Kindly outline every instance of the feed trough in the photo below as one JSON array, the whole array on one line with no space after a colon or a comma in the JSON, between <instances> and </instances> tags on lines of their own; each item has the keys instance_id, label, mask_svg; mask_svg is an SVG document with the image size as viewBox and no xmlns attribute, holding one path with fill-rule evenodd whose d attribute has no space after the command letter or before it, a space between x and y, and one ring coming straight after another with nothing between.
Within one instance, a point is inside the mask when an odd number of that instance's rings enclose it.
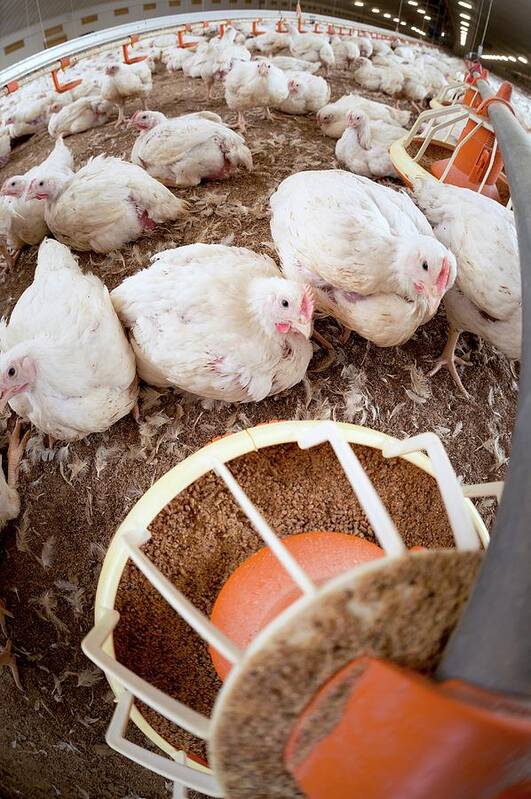
<instances>
[{"instance_id":1,"label":"feed trough","mask_svg":"<svg viewBox=\"0 0 531 799\"><path fill-rule=\"evenodd\" d=\"M397 171L407 185L411 185L415 178L428 177L477 191L507 205L511 199L506 177L502 171L503 165L494 130L488 119L487 109L492 98L475 105L467 105L457 102L439 106L421 113L408 133L390 146L390 157ZM509 104L510 84L503 84L496 99ZM471 89L475 97L477 90Z\"/></svg>"},{"instance_id":2,"label":"feed trough","mask_svg":"<svg viewBox=\"0 0 531 799\"><path fill-rule=\"evenodd\" d=\"M87 656L103 669L119 702L106 739L112 747L166 778L213 796L256 797L257 784L271 796L298 796L294 774L282 762L291 727L318 687L358 654L381 654L382 633L373 638L358 621L373 612L361 597L368 583L378 582L385 621L411 631L404 650L394 652L395 660L430 674L466 599L489 536L469 497L500 495L500 483L460 487L440 440L430 433L402 441L364 427L330 422L274 422L221 438L193 454L157 481L131 510L111 542L99 580L93 628L82 645ZM124 738L129 718L170 758L149 752ZM241 725L236 721L250 691L256 698L252 719ZM414 609L404 599L413 583L420 593ZM357 611L351 615L345 594L356 595ZM308 627L321 631L306 641L301 631Z\"/></svg>"}]
</instances>

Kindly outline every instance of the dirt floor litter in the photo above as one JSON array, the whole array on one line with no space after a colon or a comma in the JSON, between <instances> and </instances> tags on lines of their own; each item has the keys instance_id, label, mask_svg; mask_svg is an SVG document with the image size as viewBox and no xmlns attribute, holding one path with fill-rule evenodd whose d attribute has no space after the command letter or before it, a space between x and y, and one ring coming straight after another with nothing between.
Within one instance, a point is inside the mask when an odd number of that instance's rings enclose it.
<instances>
[{"instance_id":1,"label":"dirt floor litter","mask_svg":"<svg viewBox=\"0 0 531 799\"><path fill-rule=\"evenodd\" d=\"M165 576L206 614L210 615L215 600L224 583L242 561L262 547L263 543L219 479L212 472L192 485L163 510L151 525L152 539L143 549ZM275 531L282 536L314 530L328 530L355 534L377 543L367 520L330 446L304 452L293 444L267 448L230 462L230 469L251 500L263 513ZM133 564L128 564L121 581L115 604L121 615L114 637L117 659L157 687L209 716L221 684L214 671L206 645L162 598ZM386 461L377 451L364 447L355 447L356 452L392 516L407 545L452 546L452 537L435 480L405 461ZM202 756L206 754L201 742L177 728L150 708L143 708L142 712L158 733L176 747Z\"/></svg>"},{"instance_id":2,"label":"dirt floor litter","mask_svg":"<svg viewBox=\"0 0 531 799\"><path fill-rule=\"evenodd\" d=\"M23 691L17 690L7 669L0 670L0 783L2 797L32 799L162 799L171 795L171 785L111 751L103 741L113 707L113 696L103 676L81 653L80 641L93 624L94 595L102 561L113 533L137 499L168 469L215 436L273 419L329 418L368 425L400 437L431 429L441 437L458 475L467 483L502 478L507 463L517 397L517 375L509 361L471 336L463 336L460 343L473 368L465 370L464 383L474 399L465 401L444 371L430 381L426 374L445 343L446 323L442 311L401 348L378 349L354 335L346 345L338 343L336 324L326 319L315 326L335 344L339 360L324 373L309 373L304 382L285 394L254 405L234 406L198 401L145 387L142 391L140 425L129 416L105 433L75 444L48 449L40 435L31 437L21 475L22 512L18 520L3 531L0 570L0 598L14 616L5 620L19 668ZM192 203L190 216L182 223L155 230L153 234L109 256L81 254L80 265L97 273L110 289L148 263L149 256L162 249L195 242L223 242L275 254L269 230L268 199L281 180L298 169L333 168L335 141L320 134L314 118L279 115L270 123L251 113L247 141L253 154L255 170L225 181L176 192ZM171 116L207 108L203 83L177 75L156 76L150 106ZM99 152L129 157L136 133L113 122L101 128L66 138L78 166ZM235 530L214 546L207 561L192 553L199 569L193 578L180 575L182 589L202 594L206 608L214 593L208 564L227 570L236 549L238 560L253 550L255 539L239 552ZM0 314L8 316L19 296L32 281L36 260L36 247L24 250L15 269L0 271ZM44 132L15 148L10 161L0 172L0 181L40 163L52 148L52 141ZM330 78L334 100L357 87L349 75L339 72ZM327 507L327 529L350 529L343 513L331 501ZM160 650L175 658L173 640L166 640L167 620L161 619ZM207 105L228 121L234 122L217 88L218 98ZM279 519L282 534L306 520L295 514ZM493 517L494 500L483 500L479 508L487 522ZM131 729L130 738L149 747L143 736ZM190 497L190 505L200 517L199 498ZM5 419L0 425L0 446L5 447ZM202 701L197 691L186 696L191 703ZM197 666L208 665L204 652L197 657ZM173 613L175 639L180 621ZM180 657L192 657L182 648Z\"/></svg>"}]
</instances>

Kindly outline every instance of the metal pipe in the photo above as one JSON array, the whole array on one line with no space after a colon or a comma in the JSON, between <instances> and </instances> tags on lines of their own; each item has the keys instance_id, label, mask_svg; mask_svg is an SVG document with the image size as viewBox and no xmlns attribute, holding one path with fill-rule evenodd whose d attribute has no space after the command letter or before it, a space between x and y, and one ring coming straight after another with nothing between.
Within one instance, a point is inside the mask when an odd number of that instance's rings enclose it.
<instances>
[{"instance_id":1,"label":"metal pipe","mask_svg":"<svg viewBox=\"0 0 531 799\"><path fill-rule=\"evenodd\" d=\"M531 214L531 141L508 107L496 102L489 105L488 113L497 137L511 191L519 246L523 310L523 339L518 410L512 438L512 449L503 496L497 516L494 532L479 576L468 603L447 647L437 673L439 679L457 678L493 691L527 698L531 697L531 447L529 442L531 431ZM494 95L486 81L478 81L478 88L483 99Z\"/></svg>"}]
</instances>

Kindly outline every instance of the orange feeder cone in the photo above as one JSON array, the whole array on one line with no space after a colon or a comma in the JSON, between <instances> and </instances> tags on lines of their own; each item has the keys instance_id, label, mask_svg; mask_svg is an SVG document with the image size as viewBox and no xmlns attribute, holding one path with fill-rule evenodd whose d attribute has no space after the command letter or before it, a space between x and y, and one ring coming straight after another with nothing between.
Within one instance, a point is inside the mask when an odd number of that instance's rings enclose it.
<instances>
[{"instance_id":1,"label":"orange feeder cone","mask_svg":"<svg viewBox=\"0 0 531 799\"><path fill-rule=\"evenodd\" d=\"M456 145L454 155L449 159L444 159L431 164L431 173L443 182L477 191L481 188L481 193L495 200L501 201L496 183L503 168L503 163L494 132L478 122L477 118L471 118L462 132ZM487 117L487 109L491 102L502 102L509 106L512 88L510 84L504 82L496 95L482 102L476 109L476 117Z\"/></svg>"},{"instance_id":2,"label":"orange feeder cone","mask_svg":"<svg viewBox=\"0 0 531 799\"><path fill-rule=\"evenodd\" d=\"M268 624L301 596L301 592L268 547L264 547L241 564L225 583L214 605L211 616L212 622L243 650ZM308 532L284 538L283 543L310 578L317 585L358 565L383 556L384 552L380 547L356 536L333 532ZM232 665L210 646L209 651L218 676L224 681Z\"/></svg>"}]
</instances>

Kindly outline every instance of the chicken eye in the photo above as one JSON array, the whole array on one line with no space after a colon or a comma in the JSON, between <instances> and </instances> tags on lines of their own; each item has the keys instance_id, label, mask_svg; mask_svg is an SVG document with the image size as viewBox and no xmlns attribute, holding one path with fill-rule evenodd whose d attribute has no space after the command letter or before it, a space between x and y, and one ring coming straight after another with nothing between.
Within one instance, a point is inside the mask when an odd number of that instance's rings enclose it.
<instances>
[{"instance_id":1,"label":"chicken eye","mask_svg":"<svg viewBox=\"0 0 531 799\"><path fill-rule=\"evenodd\" d=\"M40 180L38 185L42 187L44 185L44 181Z\"/></svg>"},{"instance_id":2,"label":"chicken eye","mask_svg":"<svg viewBox=\"0 0 531 799\"><path fill-rule=\"evenodd\" d=\"M427 262L425 260L422 265L422 269L425 271L428 271L429 267Z\"/></svg>"},{"instance_id":3,"label":"chicken eye","mask_svg":"<svg viewBox=\"0 0 531 799\"><path fill-rule=\"evenodd\" d=\"M11 184L12 187L15 187L16 185L16 181L12 181Z\"/></svg>"},{"instance_id":4,"label":"chicken eye","mask_svg":"<svg viewBox=\"0 0 531 799\"><path fill-rule=\"evenodd\" d=\"M10 377L14 377L16 374L16 370L13 366L8 369L8 376Z\"/></svg>"},{"instance_id":5,"label":"chicken eye","mask_svg":"<svg viewBox=\"0 0 531 799\"><path fill-rule=\"evenodd\" d=\"M283 308L287 308L289 307L289 303L287 299L282 299L281 304Z\"/></svg>"}]
</instances>

